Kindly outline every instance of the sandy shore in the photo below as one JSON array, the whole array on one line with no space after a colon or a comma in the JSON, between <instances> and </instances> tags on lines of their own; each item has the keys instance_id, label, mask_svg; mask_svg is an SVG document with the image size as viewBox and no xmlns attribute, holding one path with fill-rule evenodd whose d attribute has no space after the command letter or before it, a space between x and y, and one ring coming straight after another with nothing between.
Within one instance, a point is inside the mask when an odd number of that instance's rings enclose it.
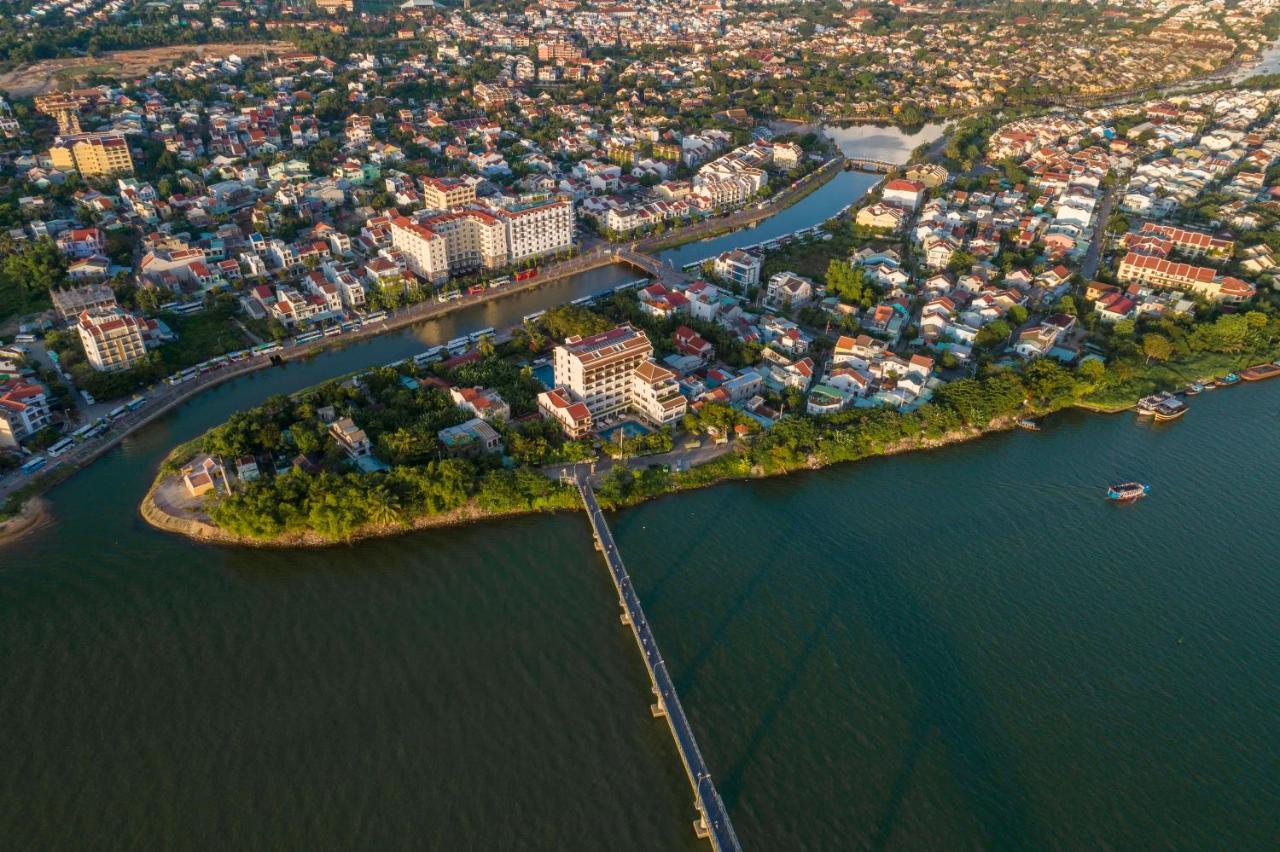
<instances>
[{"instance_id":1,"label":"sandy shore","mask_svg":"<svg viewBox=\"0 0 1280 852\"><path fill-rule=\"evenodd\" d=\"M15 541L28 534L53 522L53 516L48 502L38 497L32 497L25 502L18 514L0 523L0 546Z\"/></svg>"}]
</instances>

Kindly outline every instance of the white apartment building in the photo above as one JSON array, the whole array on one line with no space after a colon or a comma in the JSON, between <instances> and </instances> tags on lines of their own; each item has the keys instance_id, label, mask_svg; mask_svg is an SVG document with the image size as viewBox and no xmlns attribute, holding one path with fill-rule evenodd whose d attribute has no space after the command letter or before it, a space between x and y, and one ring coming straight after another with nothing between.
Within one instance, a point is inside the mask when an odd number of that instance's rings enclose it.
<instances>
[{"instance_id":1,"label":"white apartment building","mask_svg":"<svg viewBox=\"0 0 1280 852\"><path fill-rule=\"evenodd\" d=\"M499 215L505 220L508 258L508 262L514 263L570 249L573 245L574 227L574 213L572 203L566 200L558 199L530 204L499 211Z\"/></svg>"}]
</instances>

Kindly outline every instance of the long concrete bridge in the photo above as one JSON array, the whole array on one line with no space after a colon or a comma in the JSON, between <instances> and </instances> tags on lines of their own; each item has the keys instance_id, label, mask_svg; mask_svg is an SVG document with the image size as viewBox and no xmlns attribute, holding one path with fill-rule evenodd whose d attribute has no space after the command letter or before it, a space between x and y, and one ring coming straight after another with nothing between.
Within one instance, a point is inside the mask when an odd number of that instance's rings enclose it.
<instances>
[{"instance_id":1,"label":"long concrete bridge","mask_svg":"<svg viewBox=\"0 0 1280 852\"><path fill-rule=\"evenodd\" d=\"M729 817L698 746L691 727L681 705L673 683L622 560L587 477L578 468L574 476L594 532L596 545L604 557L619 596L623 623L630 626L651 679L656 701L651 708L653 715L665 717L693 789L699 817L693 824L697 837L709 839L715 852L740 852L741 848Z\"/></svg>"}]
</instances>

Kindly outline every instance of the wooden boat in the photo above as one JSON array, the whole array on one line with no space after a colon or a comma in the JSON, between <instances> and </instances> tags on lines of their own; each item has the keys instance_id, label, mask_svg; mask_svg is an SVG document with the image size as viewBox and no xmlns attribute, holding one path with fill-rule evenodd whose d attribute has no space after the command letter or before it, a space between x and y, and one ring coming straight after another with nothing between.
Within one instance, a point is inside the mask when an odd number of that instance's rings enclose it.
<instances>
[{"instance_id":1,"label":"wooden boat","mask_svg":"<svg viewBox=\"0 0 1280 852\"><path fill-rule=\"evenodd\" d=\"M1213 379L1203 383L1204 390L1211 390L1217 388L1217 383Z\"/></svg>"},{"instance_id":2,"label":"wooden boat","mask_svg":"<svg viewBox=\"0 0 1280 852\"><path fill-rule=\"evenodd\" d=\"M1154 411L1154 416L1157 421L1164 422L1175 420L1183 416L1189 408L1184 402L1175 398L1172 398L1159 404Z\"/></svg>"},{"instance_id":3,"label":"wooden boat","mask_svg":"<svg viewBox=\"0 0 1280 852\"><path fill-rule=\"evenodd\" d=\"M1250 382L1273 378L1280 375L1280 366L1270 363L1266 363L1249 367L1241 371L1239 375L1240 379L1244 381Z\"/></svg>"},{"instance_id":4,"label":"wooden boat","mask_svg":"<svg viewBox=\"0 0 1280 852\"><path fill-rule=\"evenodd\" d=\"M1022 429L1029 431L1040 431L1040 426L1033 420L1024 418L1017 421L1017 426Z\"/></svg>"},{"instance_id":5,"label":"wooden boat","mask_svg":"<svg viewBox=\"0 0 1280 852\"><path fill-rule=\"evenodd\" d=\"M1228 373L1228 374L1218 379L1217 383L1219 387L1228 387L1240 382L1240 377L1234 373Z\"/></svg>"},{"instance_id":6,"label":"wooden boat","mask_svg":"<svg viewBox=\"0 0 1280 852\"><path fill-rule=\"evenodd\" d=\"M1135 482L1127 482L1109 486L1106 493L1106 499L1112 502L1127 503L1141 499L1149 494L1149 485Z\"/></svg>"},{"instance_id":7,"label":"wooden boat","mask_svg":"<svg viewBox=\"0 0 1280 852\"><path fill-rule=\"evenodd\" d=\"M1158 392L1158 393L1150 395L1139 400L1137 404L1137 412L1139 416L1150 416L1154 415L1157 407L1168 400L1173 398L1172 395L1166 392Z\"/></svg>"},{"instance_id":8,"label":"wooden boat","mask_svg":"<svg viewBox=\"0 0 1280 852\"><path fill-rule=\"evenodd\" d=\"M1187 396L1195 396L1200 394L1205 389L1203 384L1193 382L1186 387L1183 392Z\"/></svg>"}]
</instances>

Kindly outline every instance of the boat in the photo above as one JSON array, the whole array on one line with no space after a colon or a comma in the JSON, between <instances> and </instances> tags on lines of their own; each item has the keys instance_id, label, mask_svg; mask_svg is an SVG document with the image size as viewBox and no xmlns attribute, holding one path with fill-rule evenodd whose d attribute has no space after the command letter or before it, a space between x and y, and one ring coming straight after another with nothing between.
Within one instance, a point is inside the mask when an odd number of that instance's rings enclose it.
<instances>
[{"instance_id":1,"label":"boat","mask_svg":"<svg viewBox=\"0 0 1280 852\"><path fill-rule=\"evenodd\" d=\"M1217 384L1215 380L1210 380L1202 384L1205 391L1217 388Z\"/></svg>"},{"instance_id":2,"label":"boat","mask_svg":"<svg viewBox=\"0 0 1280 852\"><path fill-rule=\"evenodd\" d=\"M1109 486L1106 493L1106 500L1123 503L1133 502L1148 495L1150 486L1136 482L1127 482Z\"/></svg>"},{"instance_id":3,"label":"boat","mask_svg":"<svg viewBox=\"0 0 1280 852\"><path fill-rule=\"evenodd\" d=\"M1017 421L1016 425L1020 428L1029 431L1040 431L1040 426L1033 420L1025 418Z\"/></svg>"},{"instance_id":4,"label":"boat","mask_svg":"<svg viewBox=\"0 0 1280 852\"><path fill-rule=\"evenodd\" d=\"M1219 387L1227 387L1236 384L1240 381L1240 377L1234 373L1228 373L1228 374L1218 379L1217 383Z\"/></svg>"},{"instance_id":5,"label":"boat","mask_svg":"<svg viewBox=\"0 0 1280 852\"><path fill-rule=\"evenodd\" d=\"M1149 416L1154 415L1157 407L1168 400L1173 398L1172 395L1166 392L1158 392L1158 393L1143 397L1137 404L1137 412L1139 416Z\"/></svg>"},{"instance_id":6,"label":"boat","mask_svg":"<svg viewBox=\"0 0 1280 852\"><path fill-rule=\"evenodd\" d=\"M1243 381L1252 382L1275 377L1280 374L1280 366L1268 363L1264 363L1250 367L1241 371L1239 375Z\"/></svg>"},{"instance_id":7,"label":"boat","mask_svg":"<svg viewBox=\"0 0 1280 852\"><path fill-rule=\"evenodd\" d=\"M1183 392L1187 396L1196 396L1205 390L1204 385L1193 382L1186 387Z\"/></svg>"},{"instance_id":8,"label":"boat","mask_svg":"<svg viewBox=\"0 0 1280 852\"><path fill-rule=\"evenodd\" d=\"M1164 422L1175 420L1183 416L1189 408L1184 402L1175 398L1172 398L1160 404L1155 408L1154 416L1157 421Z\"/></svg>"}]
</instances>

